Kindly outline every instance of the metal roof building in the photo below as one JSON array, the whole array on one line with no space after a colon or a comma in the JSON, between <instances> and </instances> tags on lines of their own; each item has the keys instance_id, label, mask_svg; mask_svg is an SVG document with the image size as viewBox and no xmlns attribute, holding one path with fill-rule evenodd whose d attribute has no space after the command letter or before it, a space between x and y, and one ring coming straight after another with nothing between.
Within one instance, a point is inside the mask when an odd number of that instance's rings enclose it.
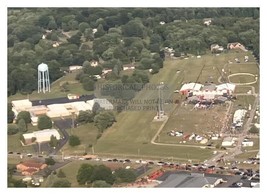
<instances>
[{"instance_id":1,"label":"metal roof building","mask_svg":"<svg viewBox=\"0 0 267 195\"><path fill-rule=\"evenodd\" d=\"M166 180L165 180L160 184L156 187L167 188L192 188L197 187L195 188L210 187L214 187L220 183L221 178L206 176L204 174L194 173L175 173L169 175Z\"/></svg>"},{"instance_id":2,"label":"metal roof building","mask_svg":"<svg viewBox=\"0 0 267 195\"><path fill-rule=\"evenodd\" d=\"M89 104L93 109L93 105L96 103L97 103L101 106L100 107L106 110L113 110L114 108L114 107L107 99L103 99L95 98L95 99L87 101L86 103Z\"/></svg>"}]
</instances>

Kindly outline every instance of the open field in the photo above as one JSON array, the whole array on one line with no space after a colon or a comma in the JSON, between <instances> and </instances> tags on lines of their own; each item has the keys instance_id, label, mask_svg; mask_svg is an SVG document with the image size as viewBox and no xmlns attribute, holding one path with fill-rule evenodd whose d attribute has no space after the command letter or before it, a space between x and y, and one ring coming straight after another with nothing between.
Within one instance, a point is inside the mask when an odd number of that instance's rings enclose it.
<instances>
[{"instance_id":1,"label":"open field","mask_svg":"<svg viewBox=\"0 0 267 195\"><path fill-rule=\"evenodd\" d=\"M8 151L17 152L21 152L32 153L34 151L32 146L22 146L21 142L20 141L20 133L18 132L17 134L13 135L8 135L7 138L7 145L8 143L7 147ZM29 133L37 130L37 127L33 126L30 124L28 124L28 131L24 133Z\"/></svg>"},{"instance_id":2,"label":"open field","mask_svg":"<svg viewBox=\"0 0 267 195\"><path fill-rule=\"evenodd\" d=\"M101 154L132 155L136 157L143 157L149 158L149 156L154 157L168 158L173 157L179 159L188 159L203 160L208 158L212 155L212 150L184 147L151 145L150 141L159 128L162 122L151 122L156 113L148 111L141 111L137 112L131 111L119 113L117 120L118 122L108 129L98 141L95 147L95 152ZM157 75L152 76L151 83L163 82L170 88L164 95L164 99L168 98L172 99L176 98L182 100L180 95L173 93L172 89L179 89L184 82L197 82L204 83L208 81L219 84L218 78L221 76L221 70L229 60L233 61L237 57L241 58L248 54L252 60L251 53L237 53L231 52L222 54L218 56L212 55L206 55L201 58L192 57L182 60L166 60L164 67ZM213 130L220 130L220 124L215 122L204 122L207 120L206 116L210 116L217 115L218 121L225 115L226 107L222 106L210 110L199 110L189 111L177 104L178 109L178 113L171 115L160 137L160 142L169 143L174 143L178 141L174 138L166 135L166 132L174 128L181 130L198 133L202 133ZM241 104L246 106L254 100L254 96L238 96L235 105ZM134 99L150 98L156 95L149 91L143 90ZM175 104L170 104L166 106L165 111L169 114L171 110L175 108ZM252 73L257 73L257 66L254 64ZM184 119L183 123L177 119L177 115L179 119ZM197 114L192 115L192 111ZM237 66L240 64L233 64ZM178 69L180 72L176 73Z\"/></svg>"},{"instance_id":3,"label":"open field","mask_svg":"<svg viewBox=\"0 0 267 195\"><path fill-rule=\"evenodd\" d=\"M223 121L228 106L226 104L222 105L216 105L212 108L207 110L203 109L199 109L197 110L193 109L193 105L188 105L179 107L170 117L168 121L160 134L160 138L159 142L164 143L178 143L183 141L183 136L187 135L191 135L192 133L196 133L199 135L208 139L208 135L211 135L213 131L213 133L220 133L222 126L222 119ZM177 131L183 131L184 135L179 137L171 136L167 135L167 133L172 130ZM199 142L194 141L194 139L190 141L188 139L185 144L199 145Z\"/></svg>"},{"instance_id":4,"label":"open field","mask_svg":"<svg viewBox=\"0 0 267 195\"><path fill-rule=\"evenodd\" d=\"M63 152L64 150L64 155L73 154L82 154L86 152L87 153L91 153L92 151L92 149L88 146L90 145L94 145L96 142L96 138L98 133L98 129L92 123L88 123L90 124L82 125L72 130L68 129L67 132L68 130L69 135L75 135L79 137L81 142L82 143L78 146L72 147L67 143L62 149Z\"/></svg>"}]
</instances>

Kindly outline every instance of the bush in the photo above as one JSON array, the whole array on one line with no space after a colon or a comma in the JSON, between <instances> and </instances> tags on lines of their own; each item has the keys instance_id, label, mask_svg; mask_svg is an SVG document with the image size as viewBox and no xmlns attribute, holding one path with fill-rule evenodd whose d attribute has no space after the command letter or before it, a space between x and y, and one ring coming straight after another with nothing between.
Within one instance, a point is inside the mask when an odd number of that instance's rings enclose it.
<instances>
[{"instance_id":1,"label":"bush","mask_svg":"<svg viewBox=\"0 0 267 195\"><path fill-rule=\"evenodd\" d=\"M56 163L54 159L50 157L45 159L45 164L50 165L54 165Z\"/></svg>"},{"instance_id":2,"label":"bush","mask_svg":"<svg viewBox=\"0 0 267 195\"><path fill-rule=\"evenodd\" d=\"M80 140L78 136L72 135L69 137L69 145L73 147L79 145L80 145Z\"/></svg>"},{"instance_id":3,"label":"bush","mask_svg":"<svg viewBox=\"0 0 267 195\"><path fill-rule=\"evenodd\" d=\"M8 135L13 135L17 133L18 133L19 130L17 125L15 124L8 124Z\"/></svg>"},{"instance_id":4,"label":"bush","mask_svg":"<svg viewBox=\"0 0 267 195\"><path fill-rule=\"evenodd\" d=\"M252 126L249 131L249 133L256 134L258 134L259 133L259 129L254 126Z\"/></svg>"}]
</instances>

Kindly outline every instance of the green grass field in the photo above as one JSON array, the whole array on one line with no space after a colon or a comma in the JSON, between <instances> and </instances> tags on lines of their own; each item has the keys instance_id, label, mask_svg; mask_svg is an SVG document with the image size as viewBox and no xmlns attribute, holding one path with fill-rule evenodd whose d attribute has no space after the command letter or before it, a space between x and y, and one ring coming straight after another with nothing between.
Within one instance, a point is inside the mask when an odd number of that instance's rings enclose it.
<instances>
[{"instance_id":1,"label":"green grass field","mask_svg":"<svg viewBox=\"0 0 267 195\"><path fill-rule=\"evenodd\" d=\"M72 147L67 143L62 149L63 152L64 150L64 155L74 154L81 155L86 152L87 153L92 153L92 151L91 147L88 146L93 145L96 143L96 138L98 133L98 129L91 123L84 125L82 125L74 129L73 130L69 129L68 130L69 135L75 135L79 137L81 142L82 143L78 146Z\"/></svg>"},{"instance_id":2,"label":"green grass field","mask_svg":"<svg viewBox=\"0 0 267 195\"><path fill-rule=\"evenodd\" d=\"M132 155L136 157L146 157L168 158L173 157L179 159L188 159L203 160L212 156L212 151L198 148L181 147L173 146L162 146L150 144L150 141L159 128L162 122L151 122L156 113L155 111L144 111L138 112L130 111L126 111L119 114L117 118L117 123L107 130L97 143L95 147L95 152L101 154ZM230 52L219 56L209 55L202 56L202 58L189 57L189 59L179 60L169 60L165 61L164 68L157 74L152 76L151 81L152 84L163 82L169 86L169 90L165 92L164 98L182 98L172 92L173 90L181 88L183 82L198 82L203 83L209 80L217 84L219 83L218 79L221 75L220 71L227 64L229 60L233 61L237 57L241 58L245 55L252 55L245 53L232 53ZM194 111L195 115L191 111L178 112L178 116L172 115L169 120L160 136L160 142L171 143L176 143L175 138L166 136L166 132L174 128L181 128L189 132L197 131L195 133L215 130L219 128L220 124L215 122L206 122L208 117L216 115L219 119L225 115L226 107L219 107L213 111ZM134 99L156 98L157 94L143 89ZM235 104L247 105L253 102L254 96L239 96ZM253 73L257 73L257 66L255 64L244 68ZM173 103L166 106L165 110L168 115L174 107ZM203 68L202 73L199 72ZM177 74L177 70L181 72ZM179 119L183 119L182 123ZM233 65L238 66L238 64Z\"/></svg>"}]
</instances>

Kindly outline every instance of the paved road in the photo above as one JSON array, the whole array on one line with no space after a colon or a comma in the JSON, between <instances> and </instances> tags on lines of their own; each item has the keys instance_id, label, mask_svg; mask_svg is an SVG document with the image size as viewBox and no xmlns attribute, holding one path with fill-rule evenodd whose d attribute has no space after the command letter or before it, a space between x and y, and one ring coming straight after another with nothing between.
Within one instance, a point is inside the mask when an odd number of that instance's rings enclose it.
<instances>
[{"instance_id":1,"label":"paved road","mask_svg":"<svg viewBox=\"0 0 267 195\"><path fill-rule=\"evenodd\" d=\"M57 154L64 145L68 142L69 138L69 136L66 130L67 129L72 128L72 119L61 119L63 120L58 120L54 121L54 125L58 127L58 128L61 132L63 136L63 139L60 140L59 144L53 152L49 154L53 155Z\"/></svg>"}]
</instances>

